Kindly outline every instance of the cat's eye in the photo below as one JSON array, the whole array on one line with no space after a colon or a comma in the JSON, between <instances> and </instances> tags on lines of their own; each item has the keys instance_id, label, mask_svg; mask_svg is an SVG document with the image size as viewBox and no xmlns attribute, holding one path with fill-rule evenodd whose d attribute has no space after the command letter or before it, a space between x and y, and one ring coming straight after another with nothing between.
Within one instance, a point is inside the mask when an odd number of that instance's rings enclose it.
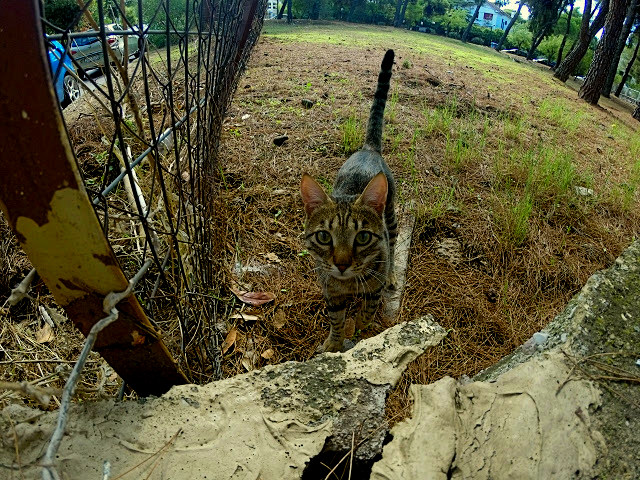
<instances>
[{"instance_id":1,"label":"cat's eye","mask_svg":"<svg viewBox=\"0 0 640 480\"><path fill-rule=\"evenodd\" d=\"M327 231L322 230L324 231L320 231L316 232L316 239L319 243L323 245L327 245L331 243L332 239L331 234Z\"/></svg>"},{"instance_id":2,"label":"cat's eye","mask_svg":"<svg viewBox=\"0 0 640 480\"><path fill-rule=\"evenodd\" d=\"M367 231L359 231L355 238L355 244L358 246L363 246L368 244L371 240L371 233Z\"/></svg>"}]
</instances>

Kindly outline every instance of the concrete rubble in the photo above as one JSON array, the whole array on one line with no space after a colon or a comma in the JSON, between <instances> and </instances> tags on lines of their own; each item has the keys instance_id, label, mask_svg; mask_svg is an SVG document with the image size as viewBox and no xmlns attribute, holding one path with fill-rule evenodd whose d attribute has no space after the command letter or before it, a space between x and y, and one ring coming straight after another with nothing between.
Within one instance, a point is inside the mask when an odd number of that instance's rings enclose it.
<instances>
[{"instance_id":1,"label":"concrete rubble","mask_svg":"<svg viewBox=\"0 0 640 480\"><path fill-rule=\"evenodd\" d=\"M594 275L554 321L513 353L479 375L471 383L445 378L430 385L412 385L414 405L412 418L399 423L390 431L393 438L384 448L382 460L373 465L371 479L391 479L591 479L595 478L640 479L640 369L635 363L640 351L640 241L636 241L618 258L613 266Z\"/></svg>"},{"instance_id":2,"label":"concrete rubble","mask_svg":"<svg viewBox=\"0 0 640 480\"><path fill-rule=\"evenodd\" d=\"M640 367L636 364L640 356L640 241L635 241L608 270L594 274L581 291L550 325L500 362L468 381L444 378L432 384L411 386L414 405L412 417L397 424L388 435L384 418L385 400L407 364L446 335L429 316L393 328L359 343L346 353L320 355L305 363L289 362L203 386L177 386L164 396L141 403L106 401L72 406L70 422L58 459L63 478L100 478L104 460L111 462L113 477L135 467L135 478L284 479L311 478L309 468L322 452L349 452L357 432L355 459L369 469L351 478L392 479L640 479ZM39 478L38 460L42 455L57 415L12 405L0 417L0 477ZM20 455L21 473L17 468L16 450Z\"/></svg>"},{"instance_id":3,"label":"concrete rubble","mask_svg":"<svg viewBox=\"0 0 640 480\"><path fill-rule=\"evenodd\" d=\"M299 479L308 462L326 448L338 452L351 450L353 432L357 432L357 442L364 440L354 454L359 461L371 460L380 453L388 429L384 413L387 394L396 383L408 363L444 337L445 332L429 315L414 321L394 326L377 336L360 342L346 353L320 355L306 362L289 362L264 368L203 386L187 385L175 387L162 397L150 399L143 403L106 401L73 405L67 430L58 455L58 469L64 479L100 479L104 461L110 461L113 478L135 467L135 478L208 479ZM57 412L48 413L13 405L3 410L0 420L0 477L40 478L40 470L37 466L55 425Z\"/></svg>"}]
</instances>

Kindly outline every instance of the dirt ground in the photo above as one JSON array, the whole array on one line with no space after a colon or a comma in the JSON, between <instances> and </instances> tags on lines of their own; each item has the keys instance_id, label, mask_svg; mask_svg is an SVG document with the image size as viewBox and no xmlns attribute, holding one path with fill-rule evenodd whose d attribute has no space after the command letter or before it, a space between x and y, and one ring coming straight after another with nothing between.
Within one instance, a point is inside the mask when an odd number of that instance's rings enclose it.
<instances>
[{"instance_id":1,"label":"dirt ground","mask_svg":"<svg viewBox=\"0 0 640 480\"><path fill-rule=\"evenodd\" d=\"M313 42L289 37L284 27L267 24L225 121L220 156L221 186L217 221L225 283L218 289L225 318L222 373L228 377L270 363L309 359L329 331L321 293L315 281L312 262L301 241L304 217L298 190L301 175L306 172L328 186L358 139L356 133L364 130L380 63L386 47L397 50L387 111L383 152L399 185L398 201L416 216L405 292L398 318L384 318L357 338L372 336L392 324L430 314L449 332L443 343L411 364L389 402L388 416L394 422L408 414L407 387L412 383L428 383L446 376L473 375L496 362L553 319L592 273L609 265L639 231L638 193L631 181L634 165L630 143L638 129L624 104L607 101L595 109L578 101L575 91L551 80L551 73L534 65L517 63L491 50L411 32L365 27L376 34L361 40L363 27L345 25L291 26L294 35L313 34ZM43 327L36 310L40 303L54 305L41 284L33 292L41 298L5 310L0 342L10 356L12 368L2 370L2 380L50 381L56 365L75 359L82 339L66 322L53 341L39 343L35 337ZM555 151L569 152L573 173L563 191L546 186L547 177L533 177L526 161L553 155ZM14 240L3 240L1 301L30 268ZM96 356L96 371L86 378L87 395L113 393L118 380ZM234 284L248 290L274 293L276 301L257 308L239 307L229 289ZM535 200L519 231L512 225L513 215L533 184L537 185ZM584 197L573 190L577 185L596 191ZM64 359L49 366L34 361L46 358ZM289 138L277 147L273 139L285 135ZM100 141L86 134L85 145ZM302 99L313 102L311 109L304 106Z\"/></svg>"}]
</instances>

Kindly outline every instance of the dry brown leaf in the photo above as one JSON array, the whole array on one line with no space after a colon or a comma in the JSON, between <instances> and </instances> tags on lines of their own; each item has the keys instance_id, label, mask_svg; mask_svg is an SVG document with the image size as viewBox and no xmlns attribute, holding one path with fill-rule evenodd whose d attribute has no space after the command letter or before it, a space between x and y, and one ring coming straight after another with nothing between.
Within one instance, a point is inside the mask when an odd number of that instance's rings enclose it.
<instances>
[{"instance_id":1,"label":"dry brown leaf","mask_svg":"<svg viewBox=\"0 0 640 480\"><path fill-rule=\"evenodd\" d=\"M261 357L268 360L272 358L274 356L274 352L273 349L270 348L266 350L261 354Z\"/></svg>"},{"instance_id":2,"label":"dry brown leaf","mask_svg":"<svg viewBox=\"0 0 640 480\"><path fill-rule=\"evenodd\" d=\"M47 343L52 341L55 337L52 327L46 322L42 328L35 332L35 338L37 343Z\"/></svg>"},{"instance_id":3,"label":"dry brown leaf","mask_svg":"<svg viewBox=\"0 0 640 480\"><path fill-rule=\"evenodd\" d=\"M222 345L222 352L223 354L227 352L232 345L236 342L237 332L237 330L234 326L229 332L226 337Z\"/></svg>"},{"instance_id":4,"label":"dry brown leaf","mask_svg":"<svg viewBox=\"0 0 640 480\"><path fill-rule=\"evenodd\" d=\"M277 329L281 329L285 324L287 320L285 313L281 310L277 310L274 315L273 320L274 327Z\"/></svg>"},{"instance_id":5,"label":"dry brown leaf","mask_svg":"<svg viewBox=\"0 0 640 480\"><path fill-rule=\"evenodd\" d=\"M241 301L250 305L259 306L268 303L272 301L276 298L274 294L270 292L242 292L237 290L232 287L231 290L237 297Z\"/></svg>"},{"instance_id":6,"label":"dry brown leaf","mask_svg":"<svg viewBox=\"0 0 640 480\"><path fill-rule=\"evenodd\" d=\"M276 253L271 252L269 253L264 254L265 259L269 260L268 261L276 263L280 263L282 261L281 260Z\"/></svg>"},{"instance_id":7,"label":"dry brown leaf","mask_svg":"<svg viewBox=\"0 0 640 480\"><path fill-rule=\"evenodd\" d=\"M253 350L247 350L243 355L241 362L244 368L248 371L254 370L256 362L258 358L257 353Z\"/></svg>"}]
</instances>

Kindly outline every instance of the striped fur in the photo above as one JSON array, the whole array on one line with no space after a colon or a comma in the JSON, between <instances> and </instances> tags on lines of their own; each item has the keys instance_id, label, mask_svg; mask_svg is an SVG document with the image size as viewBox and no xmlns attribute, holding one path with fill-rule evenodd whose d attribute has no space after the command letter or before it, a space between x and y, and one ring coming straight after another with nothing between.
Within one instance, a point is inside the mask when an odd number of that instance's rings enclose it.
<instances>
[{"instance_id":1,"label":"striped fur","mask_svg":"<svg viewBox=\"0 0 640 480\"><path fill-rule=\"evenodd\" d=\"M362 298L362 307L356 316L356 325L360 330L369 324L378 307L385 286L393 288L393 255L397 234L397 224L394 205L395 185L392 173L381 155L383 118L395 52L389 49L384 56L369 120L365 145L348 159L339 170L331 196L327 195L319 184L308 175L304 175L301 184L301 193L307 215L305 230L305 240L307 248L314 258L319 282L323 289L331 327L330 334L318 351L341 351L343 343L346 308L355 297Z\"/></svg>"}]
</instances>

